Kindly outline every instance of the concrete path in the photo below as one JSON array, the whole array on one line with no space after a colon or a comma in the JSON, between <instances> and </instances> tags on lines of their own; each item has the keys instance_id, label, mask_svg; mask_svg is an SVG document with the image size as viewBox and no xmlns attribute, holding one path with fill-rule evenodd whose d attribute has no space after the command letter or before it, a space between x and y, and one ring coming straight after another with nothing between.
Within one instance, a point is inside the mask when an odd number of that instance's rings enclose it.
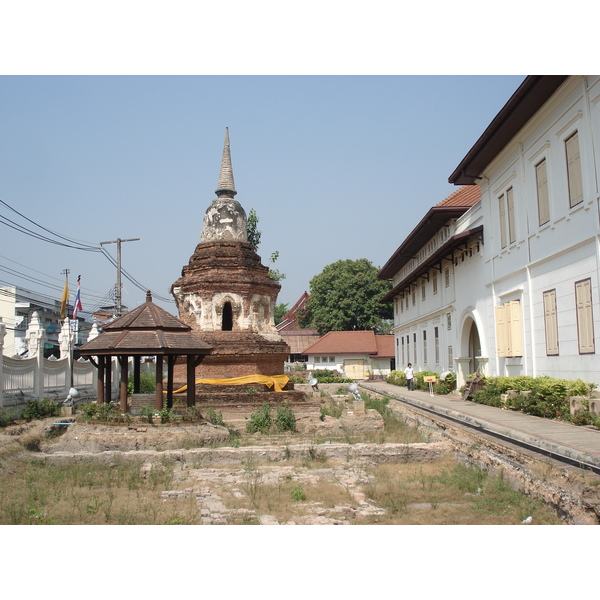
<instances>
[{"instance_id":1,"label":"concrete path","mask_svg":"<svg viewBox=\"0 0 600 600\"><path fill-rule=\"evenodd\" d=\"M485 432L501 436L509 440L541 450L546 453L557 455L583 467L590 467L595 470L600 469L600 431L589 428L551 420L521 413L462 400L460 396L448 396L432 395L424 391L408 391L406 387L400 387L380 381L369 381L358 384L361 389L377 392L415 407L457 421Z\"/></svg>"}]
</instances>

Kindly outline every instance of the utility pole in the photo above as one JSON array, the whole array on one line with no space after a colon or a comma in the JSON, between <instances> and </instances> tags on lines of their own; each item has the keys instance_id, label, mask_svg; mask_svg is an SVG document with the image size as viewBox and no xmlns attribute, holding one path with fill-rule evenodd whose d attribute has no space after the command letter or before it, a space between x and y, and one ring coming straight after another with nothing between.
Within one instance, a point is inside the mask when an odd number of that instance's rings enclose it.
<instances>
[{"instance_id":1,"label":"utility pole","mask_svg":"<svg viewBox=\"0 0 600 600\"><path fill-rule=\"evenodd\" d=\"M123 239L118 238L113 241L109 241L101 242L100 245L110 244L115 243L117 244L117 273L116 296L116 315L117 317L121 316L122 309L121 292L121 244L124 242L138 241L141 238Z\"/></svg>"}]
</instances>

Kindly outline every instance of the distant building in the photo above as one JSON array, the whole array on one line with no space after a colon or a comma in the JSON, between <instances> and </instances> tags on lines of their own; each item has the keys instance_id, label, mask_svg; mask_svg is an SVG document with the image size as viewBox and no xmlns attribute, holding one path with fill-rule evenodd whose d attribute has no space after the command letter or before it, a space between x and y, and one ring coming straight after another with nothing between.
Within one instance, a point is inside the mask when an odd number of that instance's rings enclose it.
<instances>
[{"instance_id":1,"label":"distant building","mask_svg":"<svg viewBox=\"0 0 600 600\"><path fill-rule=\"evenodd\" d=\"M372 331L330 331L304 351L307 358L307 370L322 369L336 370L346 377L357 380L363 380L369 378L383 379L395 368L394 335L377 335Z\"/></svg>"},{"instance_id":2,"label":"distant building","mask_svg":"<svg viewBox=\"0 0 600 600\"><path fill-rule=\"evenodd\" d=\"M300 328L298 325L298 317L305 306L309 296L305 291L299 299L283 318L276 328L279 333L290 348L290 354L288 357L288 362L306 362L307 358L304 352L307 348L316 342L320 337L316 329L310 328Z\"/></svg>"},{"instance_id":3,"label":"distant building","mask_svg":"<svg viewBox=\"0 0 600 600\"><path fill-rule=\"evenodd\" d=\"M44 356L48 357L52 355L59 356L60 352L58 338L62 324L60 317L61 305L60 301L17 286L0 287L0 316L6 327L6 336L4 342L4 355L9 356L24 356L28 351L26 335L34 310L38 312L46 334L44 346ZM77 318L80 338L87 335L89 327L83 318ZM72 312L72 306L67 305L68 314Z\"/></svg>"}]
</instances>

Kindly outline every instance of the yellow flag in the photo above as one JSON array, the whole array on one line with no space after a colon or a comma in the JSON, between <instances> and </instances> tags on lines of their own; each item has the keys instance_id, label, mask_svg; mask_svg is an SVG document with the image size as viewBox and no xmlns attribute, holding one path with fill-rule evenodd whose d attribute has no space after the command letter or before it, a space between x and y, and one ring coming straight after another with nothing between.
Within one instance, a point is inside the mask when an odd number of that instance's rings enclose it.
<instances>
[{"instance_id":1,"label":"yellow flag","mask_svg":"<svg viewBox=\"0 0 600 600\"><path fill-rule=\"evenodd\" d=\"M61 300L61 310L60 315L61 319L65 319L66 313L67 303L69 295L68 280L68 276L66 276L66 281Z\"/></svg>"}]
</instances>

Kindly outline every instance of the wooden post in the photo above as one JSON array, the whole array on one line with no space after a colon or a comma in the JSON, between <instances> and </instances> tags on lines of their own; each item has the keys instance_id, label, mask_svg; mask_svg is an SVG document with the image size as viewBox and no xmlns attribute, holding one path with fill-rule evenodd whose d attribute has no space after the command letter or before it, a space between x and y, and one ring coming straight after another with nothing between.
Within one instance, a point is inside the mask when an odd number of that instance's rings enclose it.
<instances>
[{"instance_id":1,"label":"wooden post","mask_svg":"<svg viewBox=\"0 0 600 600\"><path fill-rule=\"evenodd\" d=\"M110 355L105 357L106 364L105 369L105 402L112 402L112 358Z\"/></svg>"},{"instance_id":2,"label":"wooden post","mask_svg":"<svg viewBox=\"0 0 600 600\"><path fill-rule=\"evenodd\" d=\"M163 410L163 355L156 355L156 410Z\"/></svg>"},{"instance_id":3,"label":"wooden post","mask_svg":"<svg viewBox=\"0 0 600 600\"><path fill-rule=\"evenodd\" d=\"M187 406L190 407L195 406L196 401L195 396L195 359L194 355L187 355Z\"/></svg>"},{"instance_id":4,"label":"wooden post","mask_svg":"<svg viewBox=\"0 0 600 600\"><path fill-rule=\"evenodd\" d=\"M127 394L128 372L128 356L120 356L119 360L121 368L120 389L120 406L122 413L127 413Z\"/></svg>"},{"instance_id":5,"label":"wooden post","mask_svg":"<svg viewBox=\"0 0 600 600\"><path fill-rule=\"evenodd\" d=\"M97 401L99 404L103 404L105 400L104 395L104 389L105 367L105 356L97 356Z\"/></svg>"},{"instance_id":6,"label":"wooden post","mask_svg":"<svg viewBox=\"0 0 600 600\"><path fill-rule=\"evenodd\" d=\"M173 355L168 355L168 363L167 386L167 408L171 409L173 405L173 384L174 364L177 357Z\"/></svg>"},{"instance_id":7,"label":"wooden post","mask_svg":"<svg viewBox=\"0 0 600 600\"><path fill-rule=\"evenodd\" d=\"M134 356L134 363L133 382L134 390L133 390L136 394L140 393L140 370L141 356Z\"/></svg>"}]
</instances>

